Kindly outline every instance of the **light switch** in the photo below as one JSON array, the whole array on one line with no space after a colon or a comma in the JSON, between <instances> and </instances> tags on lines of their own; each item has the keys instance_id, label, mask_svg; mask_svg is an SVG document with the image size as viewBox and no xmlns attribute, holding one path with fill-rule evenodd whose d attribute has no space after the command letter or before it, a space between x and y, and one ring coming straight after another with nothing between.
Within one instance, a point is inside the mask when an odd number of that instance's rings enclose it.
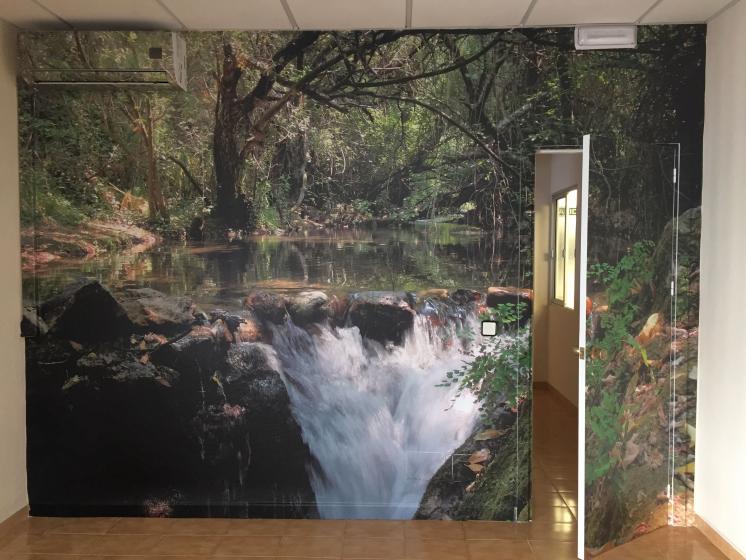
<instances>
[{"instance_id":1,"label":"light switch","mask_svg":"<svg viewBox=\"0 0 746 560\"><path fill-rule=\"evenodd\" d=\"M497 336L497 323L494 321L482 321L481 328L482 336Z\"/></svg>"}]
</instances>

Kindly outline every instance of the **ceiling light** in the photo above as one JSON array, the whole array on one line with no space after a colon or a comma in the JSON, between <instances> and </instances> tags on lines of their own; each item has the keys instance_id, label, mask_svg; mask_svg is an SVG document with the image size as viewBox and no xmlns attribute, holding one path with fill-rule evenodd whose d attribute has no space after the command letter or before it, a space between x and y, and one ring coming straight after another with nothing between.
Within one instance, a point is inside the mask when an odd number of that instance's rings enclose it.
<instances>
[{"instance_id":1,"label":"ceiling light","mask_svg":"<svg viewBox=\"0 0 746 560\"><path fill-rule=\"evenodd\" d=\"M577 50L610 49L632 49L637 47L637 27L634 25L580 25L575 27L575 46Z\"/></svg>"}]
</instances>

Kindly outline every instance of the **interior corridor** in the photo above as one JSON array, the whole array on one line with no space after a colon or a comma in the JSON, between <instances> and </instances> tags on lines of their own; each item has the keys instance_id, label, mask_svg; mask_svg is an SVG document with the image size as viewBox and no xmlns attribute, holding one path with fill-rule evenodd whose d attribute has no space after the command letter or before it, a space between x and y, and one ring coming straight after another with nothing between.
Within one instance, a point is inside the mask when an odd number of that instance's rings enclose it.
<instances>
[{"instance_id":1,"label":"interior corridor","mask_svg":"<svg viewBox=\"0 0 746 560\"><path fill-rule=\"evenodd\" d=\"M154 560L164 557L182 560L218 559L222 557L263 559L304 558L415 560L575 560L577 531L576 424L573 408L542 388L535 390L535 431L534 522L520 524L472 521L355 521L117 518L30 518L18 515L0 525L0 560L89 560L104 558L111 560ZM671 529L658 531L602 556L606 560L712 560L726 558L695 529Z\"/></svg>"}]
</instances>

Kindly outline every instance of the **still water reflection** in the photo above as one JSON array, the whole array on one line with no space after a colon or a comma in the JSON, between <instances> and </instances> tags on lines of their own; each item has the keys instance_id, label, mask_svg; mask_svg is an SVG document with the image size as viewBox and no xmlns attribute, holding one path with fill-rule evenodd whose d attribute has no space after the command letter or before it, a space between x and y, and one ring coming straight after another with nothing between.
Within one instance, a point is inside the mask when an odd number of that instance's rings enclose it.
<instances>
[{"instance_id":1,"label":"still water reflection","mask_svg":"<svg viewBox=\"0 0 746 560\"><path fill-rule=\"evenodd\" d=\"M190 295L197 303L234 307L251 288L290 290L310 287L329 291L392 290L411 290L458 287L484 289L490 285L519 285L519 264L517 242L495 238L476 229L452 224L419 224L406 227L313 232L293 237L262 236L248 238L235 243L205 244L165 243L146 252L134 255L110 254L91 260L50 265L24 277L24 297L27 303L42 301L58 292L64 284L82 275L96 278L109 287L147 286L167 293Z\"/></svg>"}]
</instances>

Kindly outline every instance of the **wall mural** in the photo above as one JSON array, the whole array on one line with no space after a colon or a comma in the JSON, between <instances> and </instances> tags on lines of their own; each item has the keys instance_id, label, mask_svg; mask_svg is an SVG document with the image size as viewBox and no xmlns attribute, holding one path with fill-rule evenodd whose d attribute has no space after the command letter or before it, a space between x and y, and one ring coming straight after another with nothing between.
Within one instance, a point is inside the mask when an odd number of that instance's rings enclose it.
<instances>
[{"instance_id":1,"label":"wall mural","mask_svg":"<svg viewBox=\"0 0 746 560\"><path fill-rule=\"evenodd\" d=\"M141 67L165 33L27 33L22 36L20 104L24 290L27 355L29 492L32 514L77 514L526 520L530 518L532 209L533 153L539 145L577 145L583 132L680 142L696 155L701 153L703 26L643 28L639 51L575 53L571 30L251 33L187 33L187 89L34 88L33 69L48 64L88 73L99 67ZM659 207L634 203L622 181L611 182L598 218L614 225L620 255L634 249L630 214ZM698 161L691 162L685 209L698 206ZM501 325L497 337L480 337L479 322L489 317ZM597 539L611 542L629 528L627 521ZM648 239L664 235L655 215ZM627 442L611 420L613 445Z\"/></svg>"}]
</instances>

